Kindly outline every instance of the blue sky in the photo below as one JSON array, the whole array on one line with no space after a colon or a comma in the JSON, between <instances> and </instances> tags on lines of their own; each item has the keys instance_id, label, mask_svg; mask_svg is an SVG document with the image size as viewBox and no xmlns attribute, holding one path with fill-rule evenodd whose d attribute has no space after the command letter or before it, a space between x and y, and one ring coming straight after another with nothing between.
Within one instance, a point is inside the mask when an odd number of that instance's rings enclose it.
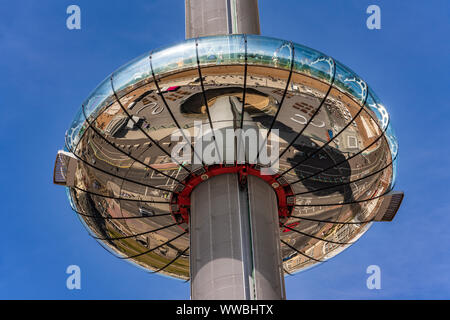
<instances>
[{"instance_id":1,"label":"blue sky","mask_svg":"<svg viewBox=\"0 0 450 320\"><path fill-rule=\"evenodd\" d=\"M139 1L45 1L20 0L0 2L0 94L1 210L3 239L0 243L0 299L189 299L189 284L157 275L151 275L110 255L89 236L70 208L63 188L52 185L52 172L56 152L63 147L64 134L81 103L102 79L118 67L146 51L184 39L184 1L143 0ZM288 299L450 299L450 293L450 183L448 138L450 134L449 76L450 66L450 2L446 0L418 1L308 0L260 0L261 34L292 40L328 54L347 65L367 81L388 107L399 142L400 152L397 189L406 192L405 200L393 223L376 223L357 244L323 265L286 279ZM66 7L74 3L81 7L82 30L71 31L66 28ZM66 267L72 264L80 265L82 275L82 289L69 291L66 287ZM366 28L366 9L372 3L381 7L382 29L371 31ZM380 265L382 290L367 290L366 285L366 267L373 264Z\"/></svg>"}]
</instances>

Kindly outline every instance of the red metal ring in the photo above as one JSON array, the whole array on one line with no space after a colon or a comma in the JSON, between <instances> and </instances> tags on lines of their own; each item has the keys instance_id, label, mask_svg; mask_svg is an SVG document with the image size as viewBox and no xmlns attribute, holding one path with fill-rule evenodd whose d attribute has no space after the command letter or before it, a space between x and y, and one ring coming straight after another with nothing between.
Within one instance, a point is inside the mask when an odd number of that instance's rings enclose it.
<instances>
[{"instance_id":1,"label":"red metal ring","mask_svg":"<svg viewBox=\"0 0 450 320\"><path fill-rule=\"evenodd\" d=\"M229 173L238 173L240 181L244 182L248 174L249 175L257 176L269 184L274 190L276 194L278 202L278 213L280 219L287 219L291 214L296 201L291 187L284 178L278 174L272 175L263 175L260 170L256 165L242 164L236 164L231 166L222 164L218 164L200 168L189 175L184 181L184 186L180 184L175 188L170 201L171 211L172 216L176 222L180 224L184 223L188 224L190 212L190 196L194 188L202 182L212 177Z\"/></svg>"}]
</instances>

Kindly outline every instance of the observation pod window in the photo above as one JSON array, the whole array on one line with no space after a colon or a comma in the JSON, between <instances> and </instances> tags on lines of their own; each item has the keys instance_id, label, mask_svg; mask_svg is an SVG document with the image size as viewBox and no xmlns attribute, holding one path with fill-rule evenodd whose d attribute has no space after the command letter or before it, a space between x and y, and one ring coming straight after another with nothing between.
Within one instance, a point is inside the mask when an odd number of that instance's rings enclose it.
<instances>
[{"instance_id":1,"label":"observation pod window","mask_svg":"<svg viewBox=\"0 0 450 320\"><path fill-rule=\"evenodd\" d=\"M189 69L197 68L195 39L189 39L182 43L172 46L160 49L152 52L151 55L151 65L154 75L160 75L172 72L178 72Z\"/></svg>"},{"instance_id":2,"label":"observation pod window","mask_svg":"<svg viewBox=\"0 0 450 320\"><path fill-rule=\"evenodd\" d=\"M247 35L247 57L249 65L256 65L267 66L289 70L291 68L291 64L293 51L292 46L290 42L273 38L263 37L252 35Z\"/></svg>"},{"instance_id":3,"label":"observation pod window","mask_svg":"<svg viewBox=\"0 0 450 320\"><path fill-rule=\"evenodd\" d=\"M103 80L101 84L97 87L85 101L83 104L84 112L86 114L87 120L91 121L95 119L102 109L103 108L115 101L115 99L111 84L110 76Z\"/></svg>"},{"instance_id":4,"label":"observation pod window","mask_svg":"<svg viewBox=\"0 0 450 320\"><path fill-rule=\"evenodd\" d=\"M392 164L392 174L391 189L394 187L396 179L397 164L398 152L398 142L396 137L395 132L392 127L390 116L387 110L383 104L377 96L373 91L374 90L369 89L369 94L366 104L372 112L376 115L378 122L380 126L384 132L389 148L391 154Z\"/></svg>"},{"instance_id":5,"label":"observation pod window","mask_svg":"<svg viewBox=\"0 0 450 320\"><path fill-rule=\"evenodd\" d=\"M340 89L344 92L348 94L358 101L360 105L363 105L366 99L368 92L367 84L361 79L352 71L348 68L342 64L336 61L336 74L334 83L336 87Z\"/></svg>"},{"instance_id":6,"label":"observation pod window","mask_svg":"<svg viewBox=\"0 0 450 320\"><path fill-rule=\"evenodd\" d=\"M397 173L398 148L398 142L393 128L389 122L389 124L385 134L386 135L389 146L391 152L392 160L392 178L391 187L392 189L395 185Z\"/></svg>"},{"instance_id":7,"label":"observation pod window","mask_svg":"<svg viewBox=\"0 0 450 320\"><path fill-rule=\"evenodd\" d=\"M369 95L367 99L367 103L366 104L369 108L376 116L378 120L379 124L383 131L385 131L390 121L390 117L386 109L381 101L370 87L369 90Z\"/></svg>"},{"instance_id":8,"label":"observation pod window","mask_svg":"<svg viewBox=\"0 0 450 320\"><path fill-rule=\"evenodd\" d=\"M390 121L389 116L385 108L378 99L371 88L369 88L369 92L367 98L365 107L369 114L371 114L374 120L376 120L378 126L382 132L385 132Z\"/></svg>"},{"instance_id":9,"label":"observation pod window","mask_svg":"<svg viewBox=\"0 0 450 320\"><path fill-rule=\"evenodd\" d=\"M245 64L245 39L243 35L230 35L222 37L206 37L197 39L198 51L198 57L200 66L214 65Z\"/></svg>"},{"instance_id":10,"label":"observation pod window","mask_svg":"<svg viewBox=\"0 0 450 320\"><path fill-rule=\"evenodd\" d=\"M192 164L181 162L156 162L155 158L170 159L172 145L168 137L177 130L184 129L194 131L193 122L197 119L210 126L213 134L232 121L235 129L255 123L261 128L280 132L281 144L279 158L282 180L292 187L293 215L306 220L310 214L313 219L330 213L331 221L321 221L308 231L304 229L307 223L293 224L299 220L286 221L286 225L302 232L294 236L287 231L281 234L281 239L299 250L294 252L284 245L284 261L292 260L287 272L298 270L334 256L350 245L328 242L329 240L351 242L363 233L362 224L368 228L383 195L395 185L398 143L385 107L368 85L347 67L321 52L287 41L253 35L229 35L190 39L176 45L146 53L119 68L93 91L78 111L66 135L66 151L72 151L79 158L78 175L89 178L77 180L76 188L67 189L72 208L79 213L80 219L92 236L99 236L98 228L92 225L92 215L102 206L95 202L92 210L83 202L87 193L94 200L111 198L117 204L115 221L105 215L104 230L110 231L117 227L125 235L142 233L157 227L143 225L172 223L176 210L172 209L171 192L181 187L188 174L196 174ZM119 239L113 244L99 239L100 244L115 255L127 259L151 249L149 237L145 242L140 238L129 240ZM213 112L222 107L215 98L221 95L232 96L235 110L229 118ZM182 235L173 242L168 242L160 248L181 252L190 237ZM176 258L184 264L173 269L173 276L188 278L189 265L187 255ZM348 239L335 238L331 231L346 231L333 225L358 226L347 230ZM95 157L95 142L117 156L101 155L102 159ZM156 266L147 260L130 259L134 264L154 270ZM169 240L180 234L176 223L164 238ZM364 172L357 167L364 161L370 161L371 167ZM142 208L155 214L151 217L138 216ZM298 260L299 251L316 259ZM331 230L328 236L322 237L322 229L326 226ZM140 251L133 252L126 248L130 243ZM310 247L304 246L306 238L310 238ZM96 182L94 177L102 177L104 181ZM356 202L361 209L354 210Z\"/></svg>"},{"instance_id":11,"label":"observation pod window","mask_svg":"<svg viewBox=\"0 0 450 320\"><path fill-rule=\"evenodd\" d=\"M75 116L75 117L66 133L66 145L65 147L66 151L70 151L68 149L69 149L74 150L84 132L85 132L87 124L85 122L85 117L82 108L79 108Z\"/></svg>"},{"instance_id":12,"label":"observation pod window","mask_svg":"<svg viewBox=\"0 0 450 320\"><path fill-rule=\"evenodd\" d=\"M330 84L332 80L334 73L334 62L332 58L312 49L298 44L294 44L294 49L295 53L294 58L294 71L298 73L311 76L317 79L325 82Z\"/></svg>"},{"instance_id":13,"label":"observation pod window","mask_svg":"<svg viewBox=\"0 0 450 320\"><path fill-rule=\"evenodd\" d=\"M147 53L142 55L121 67L113 73L112 80L114 90L119 98L123 97L125 95L130 91L134 89L137 84L147 80L152 76L150 68L149 53Z\"/></svg>"},{"instance_id":14,"label":"observation pod window","mask_svg":"<svg viewBox=\"0 0 450 320\"><path fill-rule=\"evenodd\" d=\"M71 188L69 187L65 187L66 195L68 198L70 206L71 206L72 210L77 211L78 211L78 210L74 202L71 192Z\"/></svg>"}]
</instances>

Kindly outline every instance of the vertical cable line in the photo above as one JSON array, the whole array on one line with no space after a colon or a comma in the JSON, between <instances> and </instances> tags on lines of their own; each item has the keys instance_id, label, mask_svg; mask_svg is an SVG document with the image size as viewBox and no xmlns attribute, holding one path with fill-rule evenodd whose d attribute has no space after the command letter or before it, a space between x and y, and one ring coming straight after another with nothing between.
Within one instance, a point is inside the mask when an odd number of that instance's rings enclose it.
<instances>
[{"instance_id":1,"label":"vertical cable line","mask_svg":"<svg viewBox=\"0 0 450 320\"><path fill-rule=\"evenodd\" d=\"M155 189L156 189L173 193L172 191L144 184L135 181L124 177L119 176L96 167L90 164L86 161L82 159L76 154L71 150L71 149L66 142L66 147L67 147L69 151L71 151L74 156L81 161L89 166L106 174L109 175L113 176L122 180L122 184L120 188L121 191L124 181L128 181L136 184L141 185ZM121 203L119 200L119 204L120 212L123 214ZM82 190L81 188L75 187L76 188ZM87 192L84 190L83 190L83 191ZM103 197L105 196L100 196Z\"/></svg>"},{"instance_id":2,"label":"vertical cable line","mask_svg":"<svg viewBox=\"0 0 450 320\"><path fill-rule=\"evenodd\" d=\"M115 174L99 168L91 164L87 161L83 159L72 151L72 150L68 145L66 142L66 146L71 153L79 160L83 162L85 164L94 169L104 173L107 175L115 177L124 181L127 181L131 183L137 184L142 186L149 187L154 189L171 193L174 191L158 187L135 181L134 180L119 176Z\"/></svg>"},{"instance_id":3,"label":"vertical cable line","mask_svg":"<svg viewBox=\"0 0 450 320\"><path fill-rule=\"evenodd\" d=\"M105 106L103 111L97 114L93 120L93 122L95 122L99 116L103 114L108 108L110 108L113 103L117 101L113 101L114 102L112 102L106 106ZM89 126L88 126L82 134L77 144L74 149L75 150L77 149L78 145L79 144L86 133ZM144 84L145 85L140 85L140 86L135 88L131 91L129 93L138 89L146 85ZM65 141L67 145L67 132L66 130ZM112 86L111 87L111 88L114 94L114 90ZM87 122L87 118L86 118L85 114L83 114L85 117L86 122ZM112 74L107 78L111 78L113 74ZM117 96L116 97L115 95L116 99L117 100ZM83 108L83 105L82 106Z\"/></svg>"},{"instance_id":4,"label":"vertical cable line","mask_svg":"<svg viewBox=\"0 0 450 320\"><path fill-rule=\"evenodd\" d=\"M317 172L306 177L300 179L293 183L295 183L300 182L311 178L331 169L338 166L347 161L361 154L365 151L367 150L380 140L383 136L386 140L385 134L387 127L386 125L386 129L383 131L381 133L373 142L366 147L349 157L343 160ZM387 141L386 142L388 145Z\"/></svg>"},{"instance_id":5,"label":"vertical cable line","mask_svg":"<svg viewBox=\"0 0 450 320\"><path fill-rule=\"evenodd\" d=\"M138 219L143 219L155 217L166 216L171 215L171 213L157 214L158 215L148 216L142 216L122 217L106 217L101 215L99 216L95 216L86 214L78 211L72 208L72 210L77 214L86 217L95 218L99 218L105 220L119 220Z\"/></svg>"},{"instance_id":6,"label":"vertical cable line","mask_svg":"<svg viewBox=\"0 0 450 320\"><path fill-rule=\"evenodd\" d=\"M324 190L332 188L339 187L345 185L354 183L372 176L380 172L381 172L390 167L397 157L395 157L390 163L380 169L373 172L368 175L365 176L352 181L349 181L341 184L333 185L322 188L317 189L310 191L302 192L294 194L295 195L299 195L306 194L310 193ZM297 181L298 182L293 182L295 183L299 182Z\"/></svg>"},{"instance_id":7,"label":"vertical cable line","mask_svg":"<svg viewBox=\"0 0 450 320\"><path fill-rule=\"evenodd\" d=\"M184 235L188 233L187 231L183 231L185 232L181 233L175 237L174 237L159 245L146 251L140 253L135 255L124 257L119 257L119 259L130 259L134 258L147 254L164 246L174 241ZM179 250L178 247L177 249Z\"/></svg>"},{"instance_id":8,"label":"vertical cable line","mask_svg":"<svg viewBox=\"0 0 450 320\"><path fill-rule=\"evenodd\" d=\"M293 246L292 246L285 241L281 239L280 238L281 243L282 243L299 254L311 260L318 262L326 262L323 260L319 260L312 257L300 251Z\"/></svg>"},{"instance_id":9,"label":"vertical cable line","mask_svg":"<svg viewBox=\"0 0 450 320\"><path fill-rule=\"evenodd\" d=\"M82 139L88 131L89 125L88 125L84 131L79 138L79 139L75 147L74 146L74 150L77 150L78 146ZM96 115L94 122L96 121L99 116L103 114L103 112L109 108L114 102L111 102L109 105L105 106L105 109L103 111ZM65 140L65 144L66 146L70 144L67 141L67 132L66 130ZM83 110L83 115L85 118L85 122L87 122L86 116L85 115ZM109 77L110 77L113 75L111 74ZM83 109L83 105L82 103L82 107ZM67 148L70 149L71 151L71 148Z\"/></svg>"},{"instance_id":10,"label":"vertical cable line","mask_svg":"<svg viewBox=\"0 0 450 320\"><path fill-rule=\"evenodd\" d=\"M131 116L122 104L120 100L117 95L113 82L113 75L111 75L110 80L112 89L118 103L121 108L126 115L147 138L154 144L164 153L171 158L172 158L170 154L163 148L146 132L141 127L137 125L137 123ZM176 163L189 173L191 173L191 171L187 169L184 165L175 159L173 159Z\"/></svg>"},{"instance_id":11,"label":"vertical cable line","mask_svg":"<svg viewBox=\"0 0 450 320\"><path fill-rule=\"evenodd\" d=\"M345 205L356 204L370 201L375 200L379 198L383 197L389 194L393 189L391 186L385 193L371 198L366 199L353 201L349 202L338 203L318 204L294 204L295 207L310 207L335 206L339 205L340 206Z\"/></svg>"},{"instance_id":12,"label":"vertical cable line","mask_svg":"<svg viewBox=\"0 0 450 320\"><path fill-rule=\"evenodd\" d=\"M217 141L215 137L215 131L212 122L209 109L208 103L204 86L203 78L200 65L198 50L198 38L196 38L195 41L196 49L196 53L197 67L201 85L203 97L207 114L210 127L213 135L213 139L216 145L217 151L220 157L221 158L221 152L219 152ZM220 159L220 162L223 162L223 160L224 159Z\"/></svg>"},{"instance_id":13,"label":"vertical cable line","mask_svg":"<svg viewBox=\"0 0 450 320\"><path fill-rule=\"evenodd\" d=\"M189 247L185 248L187 249L182 250L184 251L178 253L176 257L164 266L157 270L150 273L157 273L164 270L165 269L175 262L177 260L189 250Z\"/></svg>"},{"instance_id":14,"label":"vertical cable line","mask_svg":"<svg viewBox=\"0 0 450 320\"><path fill-rule=\"evenodd\" d=\"M105 198L110 199L121 201L139 202L152 203L166 204L170 204L170 202L164 201L143 200L139 199L130 199L117 197L99 194L94 192L82 189L76 186L74 186L70 188L72 188L89 194L92 195Z\"/></svg>"},{"instance_id":15,"label":"vertical cable line","mask_svg":"<svg viewBox=\"0 0 450 320\"><path fill-rule=\"evenodd\" d=\"M101 115L108 109L111 107L113 103L117 101L117 99L115 100L106 106L105 106L103 111L98 114L92 122L95 122L98 118ZM89 125L82 134L77 144L74 149L75 150L77 149L78 145L79 144L86 133L88 128L91 126ZM128 94L138 89L139 89L146 85L144 84L138 87L134 88L134 89L127 93ZM67 145L67 132L66 130L65 141ZM86 117L84 113L83 112L83 116L85 116L85 121L88 122ZM111 78L112 74L111 75L107 78ZM145 149L148 150L149 148ZM83 105L82 106L83 108Z\"/></svg>"},{"instance_id":16,"label":"vertical cable line","mask_svg":"<svg viewBox=\"0 0 450 320\"><path fill-rule=\"evenodd\" d=\"M112 238L108 237L101 238L97 237L92 237L98 240L108 240L112 241L125 239L132 238L138 236L155 232L162 230L178 225L178 223L174 223L169 225L168 225L155 229L131 235L119 237Z\"/></svg>"},{"instance_id":17,"label":"vertical cable line","mask_svg":"<svg viewBox=\"0 0 450 320\"><path fill-rule=\"evenodd\" d=\"M248 58L247 51L247 37L245 33L243 36L244 37L245 53L244 60L245 58L244 65L244 76L243 91L243 95L241 113L240 126L239 124L240 132L240 137L235 156L235 160L237 164L238 160L238 158L240 154L239 152L241 147L241 142L245 147L245 144L243 140L243 129L244 115L246 99L247 81ZM245 154L246 154L244 149L244 161L245 159Z\"/></svg>"},{"instance_id":18,"label":"vertical cable line","mask_svg":"<svg viewBox=\"0 0 450 320\"><path fill-rule=\"evenodd\" d=\"M84 105L82 105L82 110L88 124L91 129L106 142L114 148L123 154L127 156L136 162L140 163L141 164L147 168L151 169L166 177L175 181L181 184L185 185L184 183L177 179L166 174L159 170L154 168L150 165L148 165L131 155L131 152L128 153L124 151L113 143L111 142L107 139L95 129L95 126L91 124L91 122L87 119L84 107Z\"/></svg>"},{"instance_id":19,"label":"vertical cable line","mask_svg":"<svg viewBox=\"0 0 450 320\"><path fill-rule=\"evenodd\" d=\"M385 134L389 125L390 121L389 117L388 122L385 128L383 129L378 122L378 120L373 117L370 113L371 112L366 111L370 118L374 121L381 133L373 142L366 147L349 157L345 159L340 162L336 163L309 176L302 178L301 178L295 182L293 182L293 184L309 179L326 171L338 166L343 163L361 154L366 150L367 150L378 141L383 137L385 141L385 143L389 146L387 139ZM369 93L372 98L373 100L373 96Z\"/></svg>"},{"instance_id":20,"label":"vertical cable line","mask_svg":"<svg viewBox=\"0 0 450 320\"><path fill-rule=\"evenodd\" d=\"M384 130L380 125L377 120L373 118L373 117L370 113L366 111L368 115L372 118L379 129L381 133L371 144L357 153L347 158L342 161L327 168L321 170L309 176L300 179L292 183L293 184L306 180L335 167L355 157L363 152L368 149L383 137L388 146L388 142L385 134L389 124L390 118ZM383 197L390 192L393 188L391 187L382 195L362 200L349 202L345 203L327 204L301 205L293 205L299 207L308 207L329 206L340 205L353 204L360 203L373 200L378 198ZM343 186L341 185L350 184L369 177L372 175L382 171L392 165L393 161L382 169L374 173L367 176L361 178L357 180L342 184L335 185L328 188ZM324 189L319 189L311 191L312 192L319 191ZM371 219L370 221L362 222L360 223L368 223L372 221ZM334 222L341 224L347 224L340 222ZM299 193L295 195L306 194L304 193ZM303 218L298 216L295 218ZM373 100L373 96L369 93L372 98ZM309 219L304 218L305 221ZM327 220L322 222L328 222ZM328 223L334 223L333 221ZM353 224L352 222L348 224Z\"/></svg>"},{"instance_id":21,"label":"vertical cable line","mask_svg":"<svg viewBox=\"0 0 450 320\"><path fill-rule=\"evenodd\" d=\"M291 49L291 62L290 69L285 89L278 108L273 118L270 126L265 139L258 152L256 158L258 161L260 153L268 139L272 129L274 125L282 107L288 90L290 84L293 71L295 54L295 48L291 40L290 45Z\"/></svg>"},{"instance_id":22,"label":"vertical cable line","mask_svg":"<svg viewBox=\"0 0 450 320\"><path fill-rule=\"evenodd\" d=\"M138 202L147 203L149 203L170 204L170 202L162 201L143 200L137 199L128 199L117 197L103 195L88 191L75 186L71 187L71 189L77 189L79 191L87 193L91 195L97 196L103 198L118 200L119 202L119 206L122 213L122 209L120 205L120 201ZM71 207L73 211L80 215L87 217L96 218L101 218L107 220L134 219L143 218L147 218L159 216L164 216L171 215L171 213L158 214L156 215L151 216L117 217L104 217L103 215L99 217L90 215L83 213L80 212ZM73 190L71 191L74 192Z\"/></svg>"},{"instance_id":23,"label":"vertical cable line","mask_svg":"<svg viewBox=\"0 0 450 320\"><path fill-rule=\"evenodd\" d=\"M278 162L280 159L288 150L303 133L316 116L320 111L322 107L325 103L333 87L336 71L336 65L335 60L331 58L333 62L333 74L330 83L330 85L325 95L320 104L311 117L307 122L305 125L296 136L289 144L286 148L279 156L277 160ZM282 175L285 173L281 174Z\"/></svg>"},{"instance_id":24,"label":"vertical cable line","mask_svg":"<svg viewBox=\"0 0 450 320\"><path fill-rule=\"evenodd\" d=\"M378 196L377 196L367 199L355 201L345 203L329 204L325 204L295 205L293 206L300 207L304 207L333 206L340 205L340 206L365 202L375 200L379 198L381 198L385 196L392 191L393 188L391 187L384 193ZM373 219L365 221L357 222L347 222L331 221L315 219L303 217L295 216L292 215L291 218L295 218L299 219L312 221L319 222L335 224L340 224L344 225L351 224L366 224L374 221Z\"/></svg>"},{"instance_id":25,"label":"vertical cable line","mask_svg":"<svg viewBox=\"0 0 450 320\"><path fill-rule=\"evenodd\" d=\"M317 240L335 244L344 245L350 245L354 243L355 242L340 242L326 239L322 238L309 234L303 232L292 228L284 224L281 224L281 226L292 231L300 234L307 237L312 238Z\"/></svg>"},{"instance_id":26,"label":"vertical cable line","mask_svg":"<svg viewBox=\"0 0 450 320\"><path fill-rule=\"evenodd\" d=\"M174 116L172 111L169 106L161 90L157 79L156 78L153 68L152 59L152 52L149 57L150 66L154 83L155 83L158 93L158 94L161 98L165 106L166 110L167 110L176 126L183 136L185 142L188 142L188 140L183 130ZM189 142L189 144L192 150L198 158L198 159L202 159L203 158L198 157L194 147L190 141ZM203 160L202 161L202 162L204 166Z\"/></svg>"},{"instance_id":27,"label":"vertical cable line","mask_svg":"<svg viewBox=\"0 0 450 320\"><path fill-rule=\"evenodd\" d=\"M240 128L242 131L243 127L244 115L244 110L246 97L247 81L248 58L247 51L247 37L245 33L243 36L244 37L245 45L245 53L244 76L243 93L243 97L241 115L240 124Z\"/></svg>"},{"instance_id":28,"label":"vertical cable line","mask_svg":"<svg viewBox=\"0 0 450 320\"><path fill-rule=\"evenodd\" d=\"M368 94L366 94L364 100L364 101L360 108L354 117L334 136L328 141L315 151L307 156L307 157L293 166L287 170L280 174L280 177L297 167L305 162L311 158L323 149L328 145L352 124L362 111L363 110L367 100ZM369 88L367 86L367 93Z\"/></svg>"},{"instance_id":29,"label":"vertical cable line","mask_svg":"<svg viewBox=\"0 0 450 320\"><path fill-rule=\"evenodd\" d=\"M344 225L352 225L365 224L370 223L374 221L374 219L358 222L346 222L332 221L316 219L309 218L297 216L292 216L292 215L288 218L294 218L309 221L315 222L326 223Z\"/></svg>"}]
</instances>

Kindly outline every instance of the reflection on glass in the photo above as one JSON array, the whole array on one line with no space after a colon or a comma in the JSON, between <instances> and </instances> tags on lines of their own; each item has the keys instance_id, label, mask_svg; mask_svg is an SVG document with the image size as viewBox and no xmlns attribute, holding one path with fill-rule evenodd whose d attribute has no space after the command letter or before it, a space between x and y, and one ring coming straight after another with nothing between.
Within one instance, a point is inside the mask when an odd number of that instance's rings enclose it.
<instances>
[{"instance_id":1,"label":"reflection on glass","mask_svg":"<svg viewBox=\"0 0 450 320\"><path fill-rule=\"evenodd\" d=\"M390 151L391 151L392 161L392 170L393 168L391 187L393 188L395 184L396 180L397 166L398 144L396 136L394 131L391 125L391 123L389 123L388 127L385 134L388 142Z\"/></svg>"},{"instance_id":2,"label":"reflection on glass","mask_svg":"<svg viewBox=\"0 0 450 320\"><path fill-rule=\"evenodd\" d=\"M351 70L327 56L312 49L286 41L253 35L229 35L193 39L140 56L113 73L112 86L109 77L102 82L84 103L84 110L93 126L89 131L83 112L79 110L66 135L67 147L82 159L76 169L75 186L88 192L66 189L73 210L100 218L85 217L80 219L93 236L104 237L133 236L122 240L100 242L107 250L128 256L148 250L179 234L187 225L174 226L165 230L134 237L133 235L173 223L171 214L172 192L180 187L192 167L187 161L181 165L170 157L176 142L170 138L178 128L185 128L189 134L194 135L194 120L208 122L207 109L216 130L230 126L226 121L237 120L232 125L239 127L241 109L245 110L244 126L277 129L280 149L283 153L279 160L280 171L295 197L294 215L313 218L319 221L287 220L286 224L308 235L282 230L281 239L312 259L282 245L284 266L289 273L308 268L339 253L348 246L325 241L353 242L371 225L358 222L372 219L381 205L381 199L363 202L384 193L395 184L398 143L385 107L371 89ZM158 250L133 260L137 265L154 270L164 265L189 245L189 234ZM163 272L178 277L188 279L189 262L187 257L182 257ZM248 62L245 101L243 93L246 51ZM151 65L158 80L160 93L153 82ZM329 221L357 222L349 225L334 224ZM202 82L199 76L197 58L202 72ZM120 99L121 105L115 99L112 87ZM291 82L286 84L292 65ZM334 88L329 89L334 75Z\"/></svg>"},{"instance_id":3,"label":"reflection on glass","mask_svg":"<svg viewBox=\"0 0 450 320\"><path fill-rule=\"evenodd\" d=\"M298 44L294 44L295 53L294 58L294 71L304 74L312 76L320 80L330 83L334 72L334 62L332 58L324 55L312 49L303 46Z\"/></svg>"},{"instance_id":4,"label":"reflection on glass","mask_svg":"<svg viewBox=\"0 0 450 320\"><path fill-rule=\"evenodd\" d=\"M198 54L200 65L210 65L233 64L245 64L245 40L243 35L230 35L223 37L206 37L198 39Z\"/></svg>"},{"instance_id":5,"label":"reflection on glass","mask_svg":"<svg viewBox=\"0 0 450 320\"><path fill-rule=\"evenodd\" d=\"M373 90L369 88L369 94L367 98L366 106L368 106L371 111L375 114L378 120L378 122L383 131L385 131L389 123L389 115L386 109L382 103L373 91Z\"/></svg>"},{"instance_id":6,"label":"reflection on glass","mask_svg":"<svg viewBox=\"0 0 450 320\"><path fill-rule=\"evenodd\" d=\"M64 188L66 189L66 194L69 200L69 202L71 207L74 211L78 211L77 207L76 207L72 197L71 190L72 189L68 187Z\"/></svg>"},{"instance_id":7,"label":"reflection on glass","mask_svg":"<svg viewBox=\"0 0 450 320\"><path fill-rule=\"evenodd\" d=\"M363 104L367 95L367 84L348 68L340 63L336 61L336 74L334 84L340 89L347 93L356 98L361 105Z\"/></svg>"},{"instance_id":8,"label":"reflection on glass","mask_svg":"<svg viewBox=\"0 0 450 320\"><path fill-rule=\"evenodd\" d=\"M77 113L73 121L66 134L66 143L69 148L73 150L74 150L80 139L86 129L86 126L84 114L82 108L80 108Z\"/></svg>"},{"instance_id":9,"label":"reflection on glass","mask_svg":"<svg viewBox=\"0 0 450 320\"><path fill-rule=\"evenodd\" d=\"M189 39L182 43L174 46L169 47L156 51L151 54L151 64L155 75L162 75L160 74L176 71L178 72L183 70L197 67L195 39Z\"/></svg>"},{"instance_id":10,"label":"reflection on glass","mask_svg":"<svg viewBox=\"0 0 450 320\"><path fill-rule=\"evenodd\" d=\"M263 37L252 35L247 35L247 52L248 64L254 64L285 69L291 69L291 64L293 49L290 42L273 38Z\"/></svg>"},{"instance_id":11,"label":"reflection on glass","mask_svg":"<svg viewBox=\"0 0 450 320\"><path fill-rule=\"evenodd\" d=\"M94 120L99 113L102 108L112 103L115 99L114 95L112 90L110 77L107 77L91 94L85 101L83 104L84 111L87 117L90 121Z\"/></svg>"},{"instance_id":12,"label":"reflection on glass","mask_svg":"<svg viewBox=\"0 0 450 320\"><path fill-rule=\"evenodd\" d=\"M151 77L150 63L149 59L149 55L150 54L146 53L128 63L117 70L113 74L113 87L119 98L126 94L127 92L125 89Z\"/></svg>"}]
</instances>

